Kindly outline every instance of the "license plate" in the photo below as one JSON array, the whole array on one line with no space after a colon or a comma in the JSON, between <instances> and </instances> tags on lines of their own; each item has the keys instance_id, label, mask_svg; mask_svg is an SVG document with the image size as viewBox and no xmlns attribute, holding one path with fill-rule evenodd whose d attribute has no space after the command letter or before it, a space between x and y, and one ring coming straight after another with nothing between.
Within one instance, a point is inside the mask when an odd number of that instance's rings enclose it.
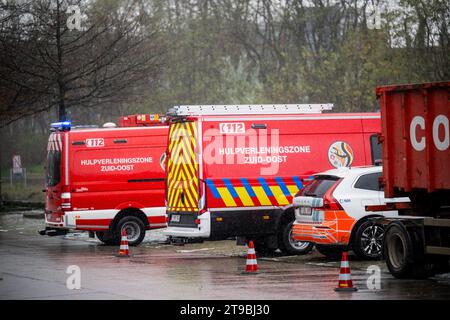
<instances>
[{"instance_id":1,"label":"license plate","mask_svg":"<svg viewBox=\"0 0 450 320\"><path fill-rule=\"evenodd\" d=\"M171 218L171 222L180 222L180 215L172 215Z\"/></svg>"},{"instance_id":2,"label":"license plate","mask_svg":"<svg viewBox=\"0 0 450 320\"><path fill-rule=\"evenodd\" d=\"M312 214L312 210L311 207L300 207L300 215L310 215Z\"/></svg>"}]
</instances>

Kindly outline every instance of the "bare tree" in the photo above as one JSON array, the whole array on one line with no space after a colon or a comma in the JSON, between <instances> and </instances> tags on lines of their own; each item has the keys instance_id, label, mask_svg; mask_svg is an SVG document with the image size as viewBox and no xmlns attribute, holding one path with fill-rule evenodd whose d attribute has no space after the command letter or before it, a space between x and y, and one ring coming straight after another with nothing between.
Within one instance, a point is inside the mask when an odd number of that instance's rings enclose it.
<instances>
[{"instance_id":1,"label":"bare tree","mask_svg":"<svg viewBox=\"0 0 450 320\"><path fill-rule=\"evenodd\" d=\"M64 119L67 108L80 107L91 107L107 104L117 104L135 100L149 93L160 72L165 47L157 19L146 5L138 1L128 0L113 2L99 0L95 1L81 0L74 1L60 0L17 1L8 1L1 4L0 31L0 127L25 116L58 106L60 119Z\"/></svg>"},{"instance_id":2,"label":"bare tree","mask_svg":"<svg viewBox=\"0 0 450 320\"><path fill-rule=\"evenodd\" d=\"M5 0L0 2L0 129L18 119L57 107L59 111L59 119L65 119L67 108L94 107L104 105L114 105L138 101L150 93L161 72L165 47L157 16L153 15L149 4L131 0L108 1L98 0Z\"/></svg>"}]
</instances>

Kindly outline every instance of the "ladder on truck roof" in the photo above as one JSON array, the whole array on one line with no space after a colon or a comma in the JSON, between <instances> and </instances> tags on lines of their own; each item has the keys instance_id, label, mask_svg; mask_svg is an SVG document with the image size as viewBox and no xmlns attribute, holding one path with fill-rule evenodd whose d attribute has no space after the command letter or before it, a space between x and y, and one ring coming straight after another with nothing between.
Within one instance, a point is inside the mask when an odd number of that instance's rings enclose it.
<instances>
[{"instance_id":1,"label":"ladder on truck roof","mask_svg":"<svg viewBox=\"0 0 450 320\"><path fill-rule=\"evenodd\" d=\"M212 115L218 115L241 114L245 115L252 114L293 114L316 113L320 113L323 111L333 109L333 104L280 104L270 105L267 104L263 105L187 105L175 106L169 109L167 115L172 116L189 116Z\"/></svg>"}]
</instances>

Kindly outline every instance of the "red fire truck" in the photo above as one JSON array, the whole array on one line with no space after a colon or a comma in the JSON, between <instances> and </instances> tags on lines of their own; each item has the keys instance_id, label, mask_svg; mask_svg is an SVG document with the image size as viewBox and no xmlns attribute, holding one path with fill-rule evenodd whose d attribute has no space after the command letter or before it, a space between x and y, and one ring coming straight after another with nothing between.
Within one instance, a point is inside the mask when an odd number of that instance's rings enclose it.
<instances>
[{"instance_id":1,"label":"red fire truck","mask_svg":"<svg viewBox=\"0 0 450 320\"><path fill-rule=\"evenodd\" d=\"M293 196L302 188L312 174L335 167L371 165L381 158L381 149L376 138L380 130L380 113L322 113L323 110L331 110L332 105L273 105L239 106L178 106L169 111L171 122L169 131L166 198L167 204L168 228L163 232L174 241L185 241L189 239L203 239L218 240L236 236L240 245L250 239L254 240L257 251L272 251L278 248L289 254L301 254L311 250L312 244L293 241L291 227L294 220L294 211L291 204Z\"/></svg>"},{"instance_id":2,"label":"red fire truck","mask_svg":"<svg viewBox=\"0 0 450 320\"><path fill-rule=\"evenodd\" d=\"M46 174L46 197L45 214L46 228L39 233L51 236L65 234L70 230L88 230L92 236L94 232L104 244L115 245L120 244L120 231L125 227L130 245L137 245L143 240L146 230L166 227L164 190L165 186L165 154L167 143L168 125L157 115L138 115L125 117L119 120L121 127L117 127L112 123L105 124L103 128L81 127L72 127L68 121L52 124L52 132L48 140Z\"/></svg>"}]
</instances>

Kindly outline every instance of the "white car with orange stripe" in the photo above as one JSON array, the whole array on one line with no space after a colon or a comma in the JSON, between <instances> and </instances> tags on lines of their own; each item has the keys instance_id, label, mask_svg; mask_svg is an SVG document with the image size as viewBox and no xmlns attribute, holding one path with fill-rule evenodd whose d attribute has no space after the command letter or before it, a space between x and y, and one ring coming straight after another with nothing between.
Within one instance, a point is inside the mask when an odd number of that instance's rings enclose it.
<instances>
[{"instance_id":1,"label":"white car with orange stripe","mask_svg":"<svg viewBox=\"0 0 450 320\"><path fill-rule=\"evenodd\" d=\"M315 243L318 251L328 256L338 257L342 251L351 249L362 259L376 259L381 256L381 252L384 230L382 226L371 221L371 217L381 216L394 217L398 215L396 211L390 211L373 213L365 210L367 205L381 205L385 203L383 190L379 182L382 175L382 166L350 168L343 167L314 175L313 180L296 195L293 200L296 219L293 226L293 239L299 241L306 241Z\"/></svg>"}]
</instances>

